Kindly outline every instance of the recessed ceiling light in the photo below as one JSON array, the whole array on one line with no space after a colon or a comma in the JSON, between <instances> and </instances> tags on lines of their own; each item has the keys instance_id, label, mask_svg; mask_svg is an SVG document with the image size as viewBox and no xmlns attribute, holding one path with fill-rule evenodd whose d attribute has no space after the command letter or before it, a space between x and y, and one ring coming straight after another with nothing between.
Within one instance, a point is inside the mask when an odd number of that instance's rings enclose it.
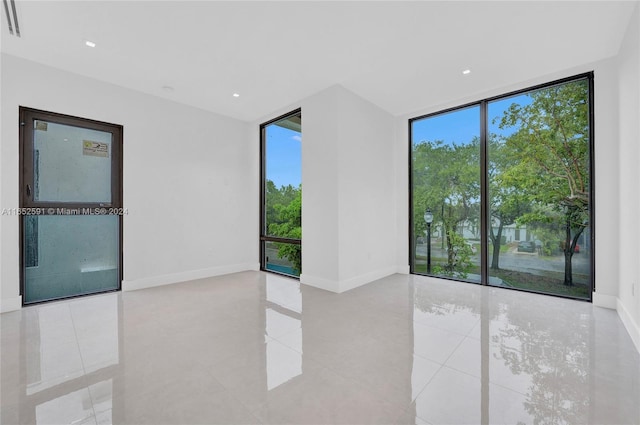
<instances>
[{"instance_id":1,"label":"recessed ceiling light","mask_svg":"<svg viewBox=\"0 0 640 425\"><path fill-rule=\"evenodd\" d=\"M467 75L471 73L471 70L469 69L467 69L461 72L465 75Z\"/></svg>"},{"instance_id":2,"label":"recessed ceiling light","mask_svg":"<svg viewBox=\"0 0 640 425\"><path fill-rule=\"evenodd\" d=\"M238 93L234 93L233 96L233 97L237 97L236 98L240 96Z\"/></svg>"},{"instance_id":3,"label":"recessed ceiling light","mask_svg":"<svg viewBox=\"0 0 640 425\"><path fill-rule=\"evenodd\" d=\"M86 42L85 40L85 45L89 47L96 47L96 43L88 40Z\"/></svg>"}]
</instances>

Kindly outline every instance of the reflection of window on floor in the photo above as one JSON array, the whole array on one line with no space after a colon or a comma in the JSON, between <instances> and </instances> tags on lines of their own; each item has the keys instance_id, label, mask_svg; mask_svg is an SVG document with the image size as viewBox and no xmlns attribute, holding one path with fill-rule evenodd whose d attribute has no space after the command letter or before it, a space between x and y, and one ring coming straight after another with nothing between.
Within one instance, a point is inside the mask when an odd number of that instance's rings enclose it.
<instances>
[{"instance_id":1,"label":"reflection of window on floor","mask_svg":"<svg viewBox=\"0 0 640 425\"><path fill-rule=\"evenodd\" d=\"M38 216L24 216L25 236L25 254L24 259L26 267L38 267Z\"/></svg>"},{"instance_id":2,"label":"reflection of window on floor","mask_svg":"<svg viewBox=\"0 0 640 425\"><path fill-rule=\"evenodd\" d=\"M302 374L302 297L300 289L300 284L276 275L269 275L266 279L266 307L265 334L269 337L266 341L267 390L272 390Z\"/></svg>"}]
</instances>

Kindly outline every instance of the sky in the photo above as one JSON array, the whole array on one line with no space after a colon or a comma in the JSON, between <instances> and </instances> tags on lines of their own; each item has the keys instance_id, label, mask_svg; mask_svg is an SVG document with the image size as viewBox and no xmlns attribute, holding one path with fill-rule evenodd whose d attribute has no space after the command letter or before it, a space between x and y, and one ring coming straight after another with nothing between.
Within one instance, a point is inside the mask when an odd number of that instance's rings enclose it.
<instances>
[{"instance_id":1,"label":"sky","mask_svg":"<svg viewBox=\"0 0 640 425\"><path fill-rule=\"evenodd\" d=\"M289 185L297 187L301 184L301 133L291 130L273 124L266 127L266 178L273 181L278 188Z\"/></svg>"},{"instance_id":2,"label":"sky","mask_svg":"<svg viewBox=\"0 0 640 425\"><path fill-rule=\"evenodd\" d=\"M266 170L267 179L272 180L278 188L288 185L298 187L301 183L301 133L274 125L269 125L266 130L267 143ZM412 142L416 143L425 140L441 140L447 144L455 143L460 144L465 144L480 134L480 108L477 104L467 108L458 110L424 119L414 121L412 129ZM531 98L525 94L489 103L489 131L507 136L514 132L515 128L502 130L498 129L498 124L492 124L493 117L501 117L505 110L514 102L524 105L531 103Z\"/></svg>"},{"instance_id":3,"label":"sky","mask_svg":"<svg viewBox=\"0 0 640 425\"><path fill-rule=\"evenodd\" d=\"M461 109L419 120L413 121L412 132L412 144L427 140L432 141L440 140L447 144L466 144L476 137L480 137L480 108L478 104L467 108ZM524 94L489 103L488 113L489 117L489 131L506 137L518 129L514 127L502 130L498 128L498 121L494 125L492 122L495 117L501 117L506 109L514 102L523 105L531 104L531 98Z\"/></svg>"}]
</instances>

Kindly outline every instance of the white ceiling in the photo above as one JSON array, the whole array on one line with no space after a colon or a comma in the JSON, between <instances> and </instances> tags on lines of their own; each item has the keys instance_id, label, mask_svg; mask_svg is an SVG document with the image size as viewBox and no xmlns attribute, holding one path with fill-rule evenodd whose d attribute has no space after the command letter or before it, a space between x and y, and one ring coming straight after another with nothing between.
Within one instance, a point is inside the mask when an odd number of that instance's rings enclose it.
<instances>
[{"instance_id":1,"label":"white ceiling","mask_svg":"<svg viewBox=\"0 0 640 425\"><path fill-rule=\"evenodd\" d=\"M17 1L23 38L9 36L6 19L2 12L2 52L247 121L258 119L334 84L340 84L395 115L402 114L616 55L636 2L594 1L515 2L459 1L296 2L140 1L48 1ZM84 46L86 39L97 42L95 49ZM463 76L461 71L469 67L473 73ZM163 91L163 85L175 88L172 92Z\"/></svg>"}]
</instances>

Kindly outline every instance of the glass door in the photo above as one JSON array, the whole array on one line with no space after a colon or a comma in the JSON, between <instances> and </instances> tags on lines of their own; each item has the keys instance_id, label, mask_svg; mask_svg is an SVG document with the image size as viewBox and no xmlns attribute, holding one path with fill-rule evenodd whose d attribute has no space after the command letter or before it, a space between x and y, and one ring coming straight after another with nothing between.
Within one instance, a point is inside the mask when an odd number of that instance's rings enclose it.
<instances>
[{"instance_id":1,"label":"glass door","mask_svg":"<svg viewBox=\"0 0 640 425\"><path fill-rule=\"evenodd\" d=\"M121 279L121 216L127 211L122 208L122 126L115 125L26 108L20 109L21 172L21 206L20 210L22 287L23 303L28 304L120 289Z\"/></svg>"}]
</instances>

